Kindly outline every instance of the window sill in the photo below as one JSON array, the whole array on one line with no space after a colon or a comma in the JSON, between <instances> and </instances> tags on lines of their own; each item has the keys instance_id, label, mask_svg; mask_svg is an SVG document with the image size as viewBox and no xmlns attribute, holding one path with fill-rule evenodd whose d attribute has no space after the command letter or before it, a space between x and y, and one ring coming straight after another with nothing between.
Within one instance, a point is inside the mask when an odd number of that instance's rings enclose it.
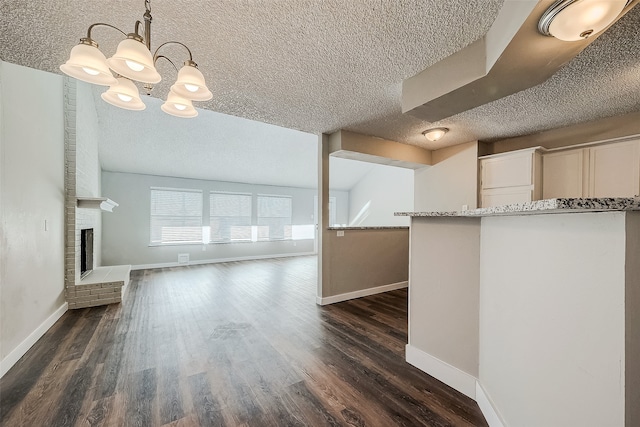
<instances>
[{"instance_id":1,"label":"window sill","mask_svg":"<svg viewBox=\"0 0 640 427\"><path fill-rule=\"evenodd\" d=\"M292 242L311 241L315 239L309 238L307 239L285 239L269 240L247 241L214 242L205 243L201 242L175 243L150 243L147 247L154 247L177 246L193 246L218 245L241 244L270 243L277 242Z\"/></svg>"}]
</instances>

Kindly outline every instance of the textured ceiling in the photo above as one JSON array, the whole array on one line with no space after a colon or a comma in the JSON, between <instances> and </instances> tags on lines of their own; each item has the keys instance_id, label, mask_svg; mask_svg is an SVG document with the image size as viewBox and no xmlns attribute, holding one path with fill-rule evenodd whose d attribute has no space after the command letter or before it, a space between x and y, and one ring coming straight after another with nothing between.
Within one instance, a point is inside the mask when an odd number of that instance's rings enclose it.
<instances>
[{"instance_id":1,"label":"textured ceiling","mask_svg":"<svg viewBox=\"0 0 640 427\"><path fill-rule=\"evenodd\" d=\"M640 7L636 7L557 74L543 84L436 123L453 129L440 143L428 145L420 133L431 124L400 113L401 82L479 38L490 28L504 0L403 0L213 0L205 2L190 0L151 0L153 17L152 48L167 40L178 40L189 45L214 95L213 100L197 105L219 112L312 133L331 132L341 128L407 143L436 148L475 139L490 140L525 134L640 109ZM0 57L6 61L56 73L90 23L108 22L130 32L144 10L144 0L114 0L107 2L43 0L35 2L3 0L0 7ZM107 28L96 28L93 35L107 56L113 53L121 35ZM153 96L164 96L175 75L169 63L160 63L159 68L165 79L154 91ZM185 59L183 50L172 46L163 53L179 62Z\"/></svg>"},{"instance_id":2,"label":"textured ceiling","mask_svg":"<svg viewBox=\"0 0 640 427\"><path fill-rule=\"evenodd\" d=\"M114 107L104 102L95 102L100 137L99 152L102 170L188 178L311 188L317 187L317 136L311 134L201 109L197 118L185 120L168 116L160 110L161 100L146 97L147 110L134 113ZM349 190L373 168L372 164L331 157L330 189ZM80 83L78 87L78 97L99 99L100 91L93 90L91 85Z\"/></svg>"}]
</instances>

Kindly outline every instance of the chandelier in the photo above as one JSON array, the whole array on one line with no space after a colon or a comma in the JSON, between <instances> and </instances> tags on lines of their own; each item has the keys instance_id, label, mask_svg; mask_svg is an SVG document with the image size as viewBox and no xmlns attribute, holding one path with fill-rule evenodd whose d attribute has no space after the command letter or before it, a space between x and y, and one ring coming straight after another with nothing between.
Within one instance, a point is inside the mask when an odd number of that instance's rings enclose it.
<instances>
[{"instance_id":1,"label":"chandelier","mask_svg":"<svg viewBox=\"0 0 640 427\"><path fill-rule=\"evenodd\" d=\"M212 94L206 85L203 74L199 71L189 48L176 40L163 43L151 54L151 21L150 0L145 0L144 33L140 35L141 22L136 20L134 32L128 34L113 25L102 23L95 23L89 26L86 37L80 39L80 43L72 48L69 59L66 63L60 66L61 71L74 78L90 83L110 87L101 96L103 100L115 106L130 110L142 110L146 107L141 99L135 81L144 83L144 87L149 95L154 85L162 80L155 66L158 60L163 59L171 63L177 72L177 80L171 87L166 100L161 108L164 112L179 117L194 117L198 114L191 101L205 101L212 98ZM114 55L108 59L98 48L98 44L91 36L92 29L97 26L107 26L120 32L127 38L120 42ZM162 48L170 44L176 44L185 48L189 56L179 71L175 63L165 56L159 53Z\"/></svg>"}]
</instances>

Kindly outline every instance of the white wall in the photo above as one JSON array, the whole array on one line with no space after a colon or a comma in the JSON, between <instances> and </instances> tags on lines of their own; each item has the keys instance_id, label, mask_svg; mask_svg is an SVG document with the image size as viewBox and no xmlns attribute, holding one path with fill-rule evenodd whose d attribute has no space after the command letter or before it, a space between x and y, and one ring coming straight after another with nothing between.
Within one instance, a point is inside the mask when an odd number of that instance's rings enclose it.
<instances>
[{"instance_id":1,"label":"white wall","mask_svg":"<svg viewBox=\"0 0 640 427\"><path fill-rule=\"evenodd\" d=\"M414 182L414 171L410 169L374 164L372 168L349 192L349 226L409 226L410 217L395 217L393 212L413 210Z\"/></svg>"},{"instance_id":2,"label":"white wall","mask_svg":"<svg viewBox=\"0 0 640 427\"><path fill-rule=\"evenodd\" d=\"M608 213L574 214L482 218L481 238L480 297L480 382L508 426L528 427L599 426L623 426L625 399L625 214L621 212Z\"/></svg>"},{"instance_id":3,"label":"white wall","mask_svg":"<svg viewBox=\"0 0 640 427\"><path fill-rule=\"evenodd\" d=\"M469 210L477 208L478 176L478 150L477 141L437 150L432 153L433 166L427 167L416 171L414 185L414 211L457 211L462 210L463 205L467 205Z\"/></svg>"},{"instance_id":4,"label":"white wall","mask_svg":"<svg viewBox=\"0 0 640 427\"><path fill-rule=\"evenodd\" d=\"M1 153L0 210L0 354L2 373L48 329L47 318L51 323L64 309L64 142L63 111L63 77L0 61L0 100L1 104L0 129Z\"/></svg>"},{"instance_id":5,"label":"white wall","mask_svg":"<svg viewBox=\"0 0 640 427\"><path fill-rule=\"evenodd\" d=\"M98 152L99 136L98 119L95 107L95 102L91 84L76 81L77 86L76 95L76 173L76 195L84 197L101 197L101 169ZM76 227L79 239L81 229L94 228L94 267L101 266L101 223L102 211L98 209L76 209ZM77 270L79 272L80 253L76 253L78 263Z\"/></svg>"},{"instance_id":6,"label":"white wall","mask_svg":"<svg viewBox=\"0 0 640 427\"><path fill-rule=\"evenodd\" d=\"M207 198L209 191L235 191L268 194L292 195L293 207L292 224L297 225L313 224L314 214L314 198L318 192L314 189L270 186L176 178L102 171L102 195L120 204L112 213L105 213L102 217L103 232L102 249L103 265L129 264L140 265L176 263L178 253L190 253L190 261L198 261L304 253L314 252L314 240L309 240L197 245L149 246L150 214L150 187L188 188L201 189ZM346 212L348 205L348 193L343 191L332 191L331 195L337 198L339 212L338 217L346 219ZM204 203L203 222L208 223L208 203Z\"/></svg>"}]
</instances>

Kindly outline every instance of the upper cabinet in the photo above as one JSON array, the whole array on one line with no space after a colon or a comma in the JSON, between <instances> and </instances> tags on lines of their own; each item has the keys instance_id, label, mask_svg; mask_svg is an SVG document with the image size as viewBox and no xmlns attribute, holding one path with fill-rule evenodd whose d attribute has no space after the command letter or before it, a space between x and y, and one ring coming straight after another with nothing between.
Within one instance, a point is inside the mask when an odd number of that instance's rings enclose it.
<instances>
[{"instance_id":1,"label":"upper cabinet","mask_svg":"<svg viewBox=\"0 0 640 427\"><path fill-rule=\"evenodd\" d=\"M566 197L570 198L591 197L630 197L640 194L640 140L634 140L625 142L611 143L593 146L586 148L570 149L545 153L543 157L543 198Z\"/></svg>"},{"instance_id":2,"label":"upper cabinet","mask_svg":"<svg viewBox=\"0 0 640 427\"><path fill-rule=\"evenodd\" d=\"M542 179L540 147L506 153L480 157L480 199L482 207L488 207L516 203L522 203L540 199L542 192Z\"/></svg>"},{"instance_id":3,"label":"upper cabinet","mask_svg":"<svg viewBox=\"0 0 640 427\"><path fill-rule=\"evenodd\" d=\"M640 140L610 144L589 148L590 163L589 161L589 190L588 197L632 197L640 194Z\"/></svg>"},{"instance_id":4,"label":"upper cabinet","mask_svg":"<svg viewBox=\"0 0 640 427\"><path fill-rule=\"evenodd\" d=\"M563 151L543 154L543 199L558 198L562 197L571 198L583 198L588 187L588 181L584 176L584 171L588 169L589 163L588 150L582 149L573 149Z\"/></svg>"},{"instance_id":5,"label":"upper cabinet","mask_svg":"<svg viewBox=\"0 0 640 427\"><path fill-rule=\"evenodd\" d=\"M631 197L640 195L640 138L621 142L613 142L594 144L587 146L549 150L539 147L480 157L480 198L481 208L553 198L592 198Z\"/></svg>"}]
</instances>

